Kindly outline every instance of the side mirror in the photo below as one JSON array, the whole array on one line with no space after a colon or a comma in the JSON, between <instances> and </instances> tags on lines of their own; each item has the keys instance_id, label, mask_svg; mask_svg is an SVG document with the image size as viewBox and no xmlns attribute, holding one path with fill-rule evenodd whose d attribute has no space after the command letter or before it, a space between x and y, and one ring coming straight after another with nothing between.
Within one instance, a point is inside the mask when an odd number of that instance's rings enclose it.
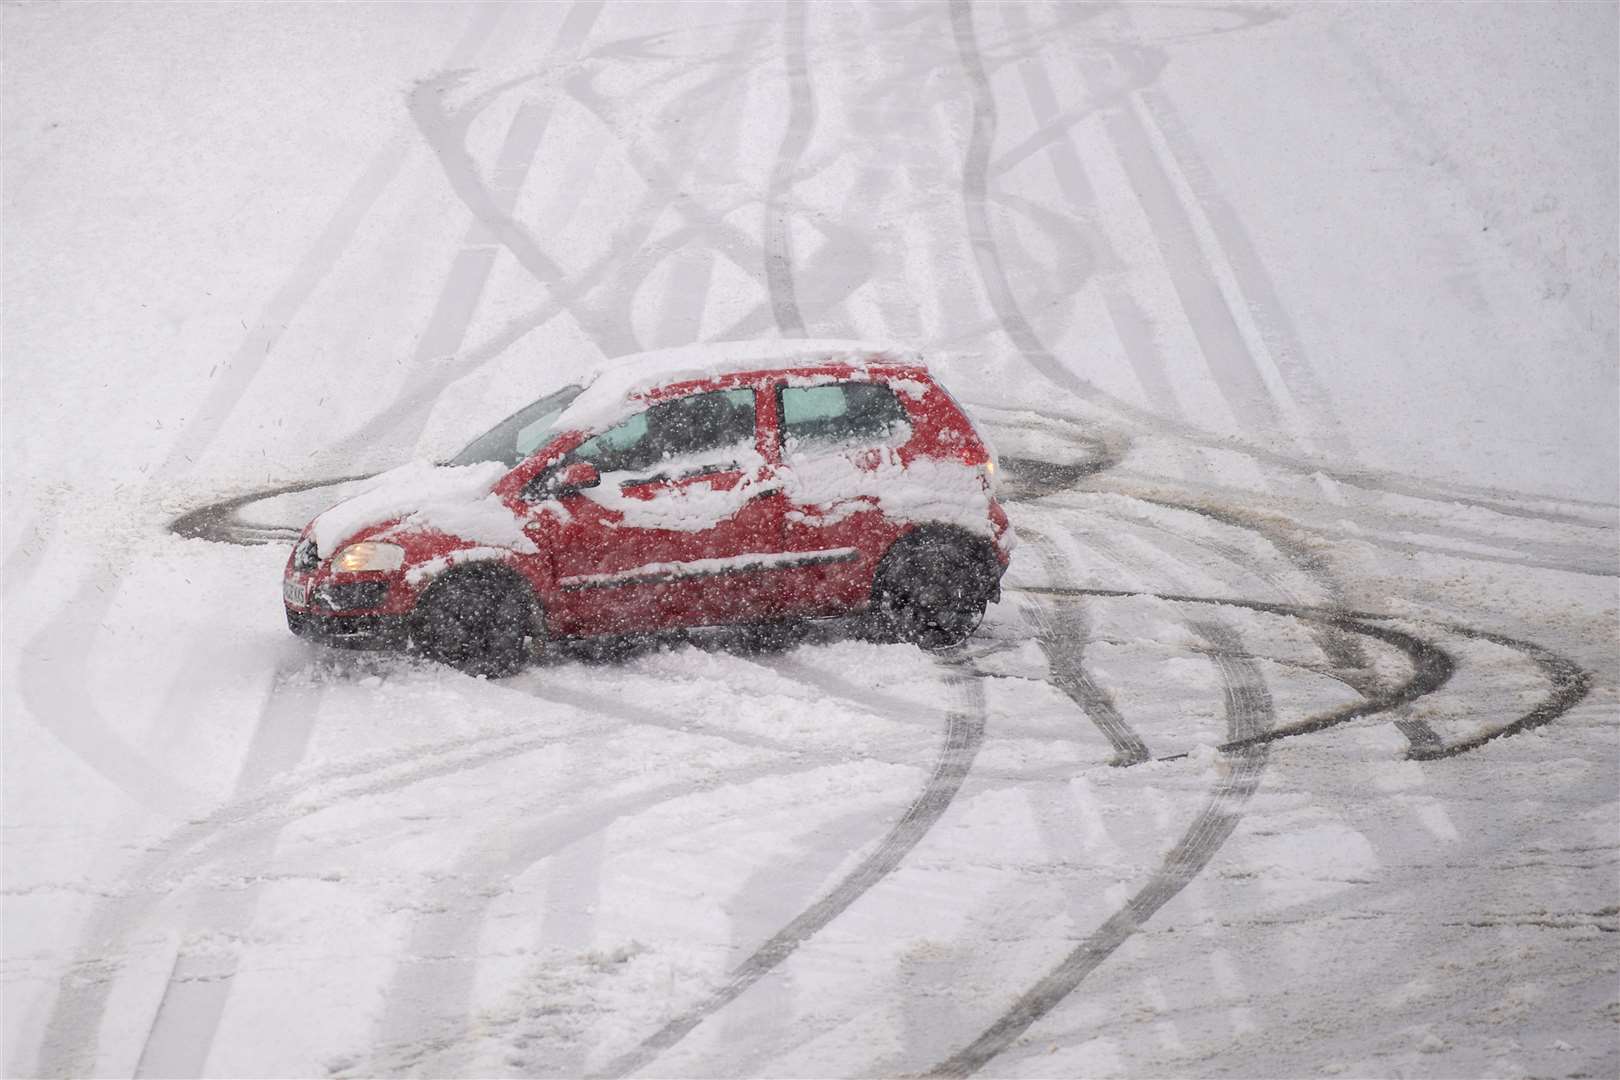
<instances>
[{"instance_id":1,"label":"side mirror","mask_svg":"<svg viewBox=\"0 0 1620 1080\"><path fill-rule=\"evenodd\" d=\"M599 486L601 479L600 473L596 466L587 461L576 461L563 466L552 478L548 486L552 494L560 496Z\"/></svg>"}]
</instances>

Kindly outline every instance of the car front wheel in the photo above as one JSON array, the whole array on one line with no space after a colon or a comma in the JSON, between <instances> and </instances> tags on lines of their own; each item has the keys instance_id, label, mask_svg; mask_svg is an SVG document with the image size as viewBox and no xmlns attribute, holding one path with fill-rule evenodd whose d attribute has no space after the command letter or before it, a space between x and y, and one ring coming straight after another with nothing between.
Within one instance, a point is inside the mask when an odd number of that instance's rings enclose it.
<instances>
[{"instance_id":1,"label":"car front wheel","mask_svg":"<svg viewBox=\"0 0 1620 1080\"><path fill-rule=\"evenodd\" d=\"M527 586L507 573L468 569L449 574L433 584L418 604L412 635L417 648L428 658L455 667L469 674L496 677L513 674L522 668L529 656L529 638L538 622Z\"/></svg>"}]
</instances>

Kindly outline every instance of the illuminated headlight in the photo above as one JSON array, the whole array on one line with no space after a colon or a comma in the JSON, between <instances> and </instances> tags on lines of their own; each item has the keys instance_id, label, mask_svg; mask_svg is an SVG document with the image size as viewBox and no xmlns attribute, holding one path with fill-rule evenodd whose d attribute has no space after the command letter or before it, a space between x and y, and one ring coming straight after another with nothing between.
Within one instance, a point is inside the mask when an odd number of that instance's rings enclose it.
<instances>
[{"instance_id":1,"label":"illuminated headlight","mask_svg":"<svg viewBox=\"0 0 1620 1080\"><path fill-rule=\"evenodd\" d=\"M404 550L396 545L378 542L362 542L343 547L332 561L332 568L339 572L385 571L398 570L404 564Z\"/></svg>"}]
</instances>

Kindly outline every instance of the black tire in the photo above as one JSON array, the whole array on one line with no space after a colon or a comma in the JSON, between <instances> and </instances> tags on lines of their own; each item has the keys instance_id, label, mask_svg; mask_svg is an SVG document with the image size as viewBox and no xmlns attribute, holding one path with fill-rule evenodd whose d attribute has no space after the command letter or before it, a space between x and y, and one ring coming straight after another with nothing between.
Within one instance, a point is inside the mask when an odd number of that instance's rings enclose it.
<instances>
[{"instance_id":1,"label":"black tire","mask_svg":"<svg viewBox=\"0 0 1620 1080\"><path fill-rule=\"evenodd\" d=\"M981 623L996 579L984 552L969 539L948 533L920 533L902 538L883 558L875 575L869 617L873 635L880 640L910 642L930 651L963 643Z\"/></svg>"},{"instance_id":2,"label":"black tire","mask_svg":"<svg viewBox=\"0 0 1620 1080\"><path fill-rule=\"evenodd\" d=\"M536 605L526 584L508 572L473 569L453 571L434 583L419 602L412 626L412 640L424 656L474 675L500 677L518 672L529 659L529 641L539 624Z\"/></svg>"}]
</instances>

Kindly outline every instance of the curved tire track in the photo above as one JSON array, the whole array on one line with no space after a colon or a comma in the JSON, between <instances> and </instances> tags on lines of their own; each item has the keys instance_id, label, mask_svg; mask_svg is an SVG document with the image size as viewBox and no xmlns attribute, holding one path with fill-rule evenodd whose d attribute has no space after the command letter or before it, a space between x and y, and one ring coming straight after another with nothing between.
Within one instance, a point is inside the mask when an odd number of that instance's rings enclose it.
<instances>
[{"instance_id":1,"label":"curved tire track","mask_svg":"<svg viewBox=\"0 0 1620 1080\"><path fill-rule=\"evenodd\" d=\"M457 865L423 907L427 914L413 925L407 955L402 958L387 994L381 1026L384 1065L373 1058L366 1068L367 1073L397 1073L417 1068L428 1054L458 1048L457 1039L468 1030L479 957L477 943L485 928L484 913L498 898L487 886L479 889L474 909L450 903L467 891L461 882L470 876L480 883L513 879L535 864L604 831L621 820L691 796L772 777L785 777L826 767L823 761L806 762L777 759L730 771L715 783L684 779L606 799L586 800L586 810L555 816L517 838L503 837L498 849L477 851ZM556 793L558 799L589 794L596 782L586 782ZM436 1071L459 1072L440 1061ZM446 1035L422 1035L441 1028Z\"/></svg>"},{"instance_id":2,"label":"curved tire track","mask_svg":"<svg viewBox=\"0 0 1620 1080\"><path fill-rule=\"evenodd\" d=\"M1399 707L1441 687L1451 673L1452 661L1442 650L1413 636L1366 622L1388 616L1302 609L1293 605L1164 594L1076 589L1032 589L1027 591L1057 595L1152 596L1169 601L1233 607L1331 621L1357 633L1368 633L1402 649L1414 662L1413 674L1405 683L1375 698L1279 728L1242 731L1229 725L1229 739L1219 750L1237 757L1233 772L1211 798L1185 837L1146 886L967 1046L930 1069L926 1075L962 1077L978 1071L1074 990L1078 985L1206 865L1236 825L1237 813L1257 785L1267 745L1275 740L1325 729L1353 718ZM1447 623L1446 630L1524 651L1543 668L1553 686L1547 697L1516 720L1496 730L1432 752L1409 754L1418 759L1458 756L1496 739L1548 723L1572 709L1591 688L1591 676L1568 660L1530 642ZM1224 663L1238 663L1238 657L1227 656Z\"/></svg>"},{"instance_id":3,"label":"curved tire track","mask_svg":"<svg viewBox=\"0 0 1620 1080\"><path fill-rule=\"evenodd\" d=\"M813 131L816 119L815 101L807 69L806 44L806 5L803 0L791 0L783 12L782 30L785 67L789 91L789 119L775 160L764 202L764 255L766 278L775 323L785 337L806 337L806 329L795 291L792 264L792 225L787 203L795 172Z\"/></svg>"},{"instance_id":4,"label":"curved tire track","mask_svg":"<svg viewBox=\"0 0 1620 1080\"><path fill-rule=\"evenodd\" d=\"M233 801L169 834L124 876L125 891L99 906L81 939L86 943L61 979L47 1022L36 1071L45 1075L80 1075L94 1071L97 1036L122 960L108 955L112 948L134 936L186 877L241 850L257 853L257 842L273 836L290 822L354 800L382 794L498 762L570 738L571 734L536 733L510 729L394 752L357 763L339 763L307 777L276 783ZM356 779L362 784L321 792L319 784L340 785Z\"/></svg>"},{"instance_id":5,"label":"curved tire track","mask_svg":"<svg viewBox=\"0 0 1620 1080\"><path fill-rule=\"evenodd\" d=\"M1097 404L1152 431L1173 435L1195 446L1228 451L1239 448L1245 455L1295 474L1321 473L1344 485L1431 500L1458 502L1512 516L1551 521L1614 532L1614 505L1596 501L1532 496L1479 485L1425 483L1397 473L1368 469L1345 469L1342 464L1313 455L1280 453L1238 436L1222 436L1125 401L1067 368L1040 339L1015 297L988 214L990 157L998 123L997 107L976 37L971 0L952 0L950 15L961 68L972 102L971 130L962 165L962 198L964 219L977 271L997 320L1020 355L1045 378L1084 401ZM1602 521L1564 509L1577 506L1603 513ZM1215 303L1201 281L1185 285ZM1524 503L1533 501L1545 504L1545 509L1534 509Z\"/></svg>"},{"instance_id":6,"label":"curved tire track","mask_svg":"<svg viewBox=\"0 0 1620 1080\"><path fill-rule=\"evenodd\" d=\"M1401 616L1251 600L1144 591L1031 586L1009 587L1009 591L1058 596L1147 597L1181 603L1231 607L1320 622L1380 640L1401 650L1413 663L1415 675L1404 684L1344 709L1276 728L1252 741L1266 742L1327 729L1348 720L1405 705L1442 687L1455 669L1455 661L1445 650L1412 634L1378 623L1426 621ZM1489 742L1549 724L1575 707L1591 690L1595 677L1572 661L1533 642L1453 622L1433 622L1434 627L1465 638L1484 640L1524 654L1543 672L1549 683L1548 695L1527 712L1507 724L1453 744L1410 750L1407 756L1414 760L1450 757L1476 749ZM1222 750L1240 748L1229 742Z\"/></svg>"},{"instance_id":7,"label":"curved tire track","mask_svg":"<svg viewBox=\"0 0 1620 1080\"><path fill-rule=\"evenodd\" d=\"M1234 759L1232 770L1211 793L1193 823L1146 884L1129 901L967 1046L927 1071L928 1076L965 1077L980 1069L1059 1003L1206 866L1235 829L1246 803L1258 787L1270 751L1260 739L1268 732L1272 714L1272 699L1257 664L1244 656L1236 634L1214 622L1199 622L1190 625L1207 640L1223 681L1229 746L1239 747L1225 752Z\"/></svg>"},{"instance_id":8,"label":"curved tire track","mask_svg":"<svg viewBox=\"0 0 1620 1080\"><path fill-rule=\"evenodd\" d=\"M898 867L903 858L916 846L951 805L975 759L983 739L985 722L983 687L977 681L958 676L950 680L967 698L966 707L950 710L939 754L926 786L874 850L824 897L804 910L733 970L727 982L593 1075L620 1078L645 1065L685 1037L694 1028L756 983Z\"/></svg>"},{"instance_id":9,"label":"curved tire track","mask_svg":"<svg viewBox=\"0 0 1620 1080\"><path fill-rule=\"evenodd\" d=\"M1050 613L1040 606L1031 615L1040 647L1047 657L1052 682L1069 697L1108 740L1114 752L1110 765L1126 767L1149 760L1153 757L1146 743L1124 718L1110 694L1092 678L1084 663L1084 646L1090 635L1083 614L1077 606L1063 605L1060 611ZM1061 565L1056 553L1043 535L1025 530L1024 534L1032 540L1053 579L1060 580Z\"/></svg>"}]
</instances>

